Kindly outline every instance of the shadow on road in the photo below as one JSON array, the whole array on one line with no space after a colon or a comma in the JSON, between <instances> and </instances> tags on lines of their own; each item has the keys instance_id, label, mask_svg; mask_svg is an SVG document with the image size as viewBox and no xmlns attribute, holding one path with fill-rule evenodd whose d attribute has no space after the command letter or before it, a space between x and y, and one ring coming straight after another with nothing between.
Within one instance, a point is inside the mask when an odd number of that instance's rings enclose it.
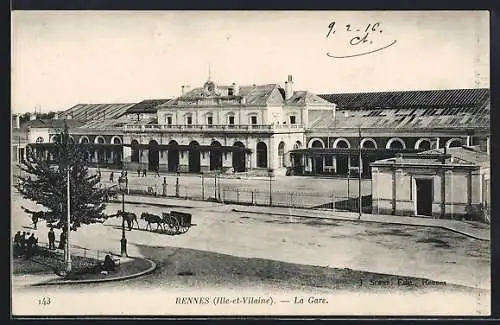
<instances>
[{"instance_id":1,"label":"shadow on road","mask_svg":"<svg viewBox=\"0 0 500 325\"><path fill-rule=\"evenodd\" d=\"M312 291L316 288L353 291L366 290L376 290L393 292L410 291L426 292L435 290L444 291L480 292L487 291L464 286L433 281L429 279L402 276L353 270L346 268L324 267L298 264L258 258L245 258L206 251L174 247L157 247L137 245L142 255L155 261L158 267L154 274L140 280L140 286L166 286L174 288L184 287L209 288L220 287L225 288L270 286L290 290L300 288Z\"/></svg>"}]
</instances>

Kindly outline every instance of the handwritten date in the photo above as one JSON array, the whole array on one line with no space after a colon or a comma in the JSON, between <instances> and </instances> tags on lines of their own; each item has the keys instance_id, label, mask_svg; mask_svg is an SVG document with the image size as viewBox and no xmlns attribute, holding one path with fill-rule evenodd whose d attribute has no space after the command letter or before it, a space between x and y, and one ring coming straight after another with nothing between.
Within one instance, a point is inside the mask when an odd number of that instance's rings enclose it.
<instances>
[{"instance_id":1,"label":"handwritten date","mask_svg":"<svg viewBox=\"0 0 500 325\"><path fill-rule=\"evenodd\" d=\"M364 44L368 43L369 45L373 44L376 39L373 35L379 35L383 33L383 30L381 26L381 22L376 22L374 23L370 23L362 28L357 28L350 24L345 25L345 31L350 34L351 33L355 33L355 36L349 39L348 45L352 46L357 48L359 44ZM376 49L364 52L349 55L339 56L335 56L328 53L326 54L330 57L337 58L343 58L364 55L371 53L376 52L389 47L395 44L397 40L395 40L389 44ZM328 26L328 31L325 38L331 38L336 32L336 22L332 21ZM343 31L344 29L342 28L338 31Z\"/></svg>"},{"instance_id":2,"label":"handwritten date","mask_svg":"<svg viewBox=\"0 0 500 325\"><path fill-rule=\"evenodd\" d=\"M38 305L43 306L47 306L51 304L51 302L52 302L50 297L42 297L38 299Z\"/></svg>"}]
</instances>

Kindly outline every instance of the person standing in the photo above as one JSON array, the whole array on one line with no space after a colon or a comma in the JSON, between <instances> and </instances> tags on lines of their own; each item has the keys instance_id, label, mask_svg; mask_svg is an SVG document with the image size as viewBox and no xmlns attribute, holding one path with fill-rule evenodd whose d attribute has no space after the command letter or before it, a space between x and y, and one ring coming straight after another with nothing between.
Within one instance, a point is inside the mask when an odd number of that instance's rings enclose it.
<instances>
[{"instance_id":1,"label":"person standing","mask_svg":"<svg viewBox=\"0 0 500 325\"><path fill-rule=\"evenodd\" d=\"M138 167L137 172L138 177L142 176L141 175L141 169L139 168Z\"/></svg>"},{"instance_id":2,"label":"person standing","mask_svg":"<svg viewBox=\"0 0 500 325\"><path fill-rule=\"evenodd\" d=\"M66 242L66 229L65 229L61 232L60 236L59 247L57 248L61 249L64 249Z\"/></svg>"},{"instance_id":3,"label":"person standing","mask_svg":"<svg viewBox=\"0 0 500 325\"><path fill-rule=\"evenodd\" d=\"M163 188L162 192L162 196L165 197L167 196L167 184L166 177L164 177L163 179L162 190Z\"/></svg>"},{"instance_id":4,"label":"person standing","mask_svg":"<svg viewBox=\"0 0 500 325\"><path fill-rule=\"evenodd\" d=\"M147 176L147 172L145 167L143 170L143 177L146 177Z\"/></svg>"},{"instance_id":5,"label":"person standing","mask_svg":"<svg viewBox=\"0 0 500 325\"><path fill-rule=\"evenodd\" d=\"M49 246L49 250L55 250L55 234L52 226L51 226L49 231L48 234Z\"/></svg>"},{"instance_id":6,"label":"person standing","mask_svg":"<svg viewBox=\"0 0 500 325\"><path fill-rule=\"evenodd\" d=\"M110 182L113 182L114 178L114 174L112 171L110 174L110 179L109 177Z\"/></svg>"}]
</instances>

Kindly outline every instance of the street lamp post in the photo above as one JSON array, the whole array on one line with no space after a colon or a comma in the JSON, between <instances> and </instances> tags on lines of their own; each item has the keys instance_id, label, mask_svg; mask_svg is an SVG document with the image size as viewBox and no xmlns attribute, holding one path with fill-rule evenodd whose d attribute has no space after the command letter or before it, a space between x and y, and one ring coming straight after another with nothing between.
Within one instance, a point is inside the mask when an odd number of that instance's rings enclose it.
<instances>
[{"instance_id":1,"label":"street lamp post","mask_svg":"<svg viewBox=\"0 0 500 325\"><path fill-rule=\"evenodd\" d=\"M204 174L202 171L201 175L201 179L202 193L202 200L204 200Z\"/></svg>"},{"instance_id":2,"label":"street lamp post","mask_svg":"<svg viewBox=\"0 0 500 325\"><path fill-rule=\"evenodd\" d=\"M70 203L70 169L68 165L67 170L67 218L66 227L67 225L66 233L67 231L66 238L66 245L65 249L66 251L65 258L66 274L70 273L72 269L72 265L70 249L70 230L71 230L70 226L71 222L70 218L71 214Z\"/></svg>"},{"instance_id":3,"label":"street lamp post","mask_svg":"<svg viewBox=\"0 0 500 325\"><path fill-rule=\"evenodd\" d=\"M126 188L123 187L123 180L121 177L119 180L119 186L122 197L122 208L121 212L122 216L122 237L120 241L121 243L121 256L128 256L127 251L127 241L125 233L125 216L126 216L125 212L125 208L124 197Z\"/></svg>"},{"instance_id":4,"label":"street lamp post","mask_svg":"<svg viewBox=\"0 0 500 325\"><path fill-rule=\"evenodd\" d=\"M217 202L217 172L215 169L214 174L214 198Z\"/></svg>"},{"instance_id":5,"label":"street lamp post","mask_svg":"<svg viewBox=\"0 0 500 325\"><path fill-rule=\"evenodd\" d=\"M358 201L359 207L359 212L358 219L361 219L362 211L362 193L361 189L362 171L362 157L361 138L361 127L358 127L358 136L359 142L358 140L359 146L359 164L358 168L359 168L358 174L359 178L358 189L359 203Z\"/></svg>"},{"instance_id":6,"label":"street lamp post","mask_svg":"<svg viewBox=\"0 0 500 325\"><path fill-rule=\"evenodd\" d=\"M179 197L179 179L180 173L178 167L177 170L176 185L176 197Z\"/></svg>"},{"instance_id":7,"label":"street lamp post","mask_svg":"<svg viewBox=\"0 0 500 325\"><path fill-rule=\"evenodd\" d=\"M269 183L269 205L272 206L272 183L273 169L268 169Z\"/></svg>"}]
</instances>

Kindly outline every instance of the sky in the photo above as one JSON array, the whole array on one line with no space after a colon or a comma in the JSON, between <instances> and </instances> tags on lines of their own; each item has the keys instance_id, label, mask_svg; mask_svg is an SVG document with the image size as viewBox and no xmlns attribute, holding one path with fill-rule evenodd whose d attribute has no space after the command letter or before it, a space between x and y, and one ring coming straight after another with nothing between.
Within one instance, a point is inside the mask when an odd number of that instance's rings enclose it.
<instances>
[{"instance_id":1,"label":"sky","mask_svg":"<svg viewBox=\"0 0 500 325\"><path fill-rule=\"evenodd\" d=\"M176 97L180 95L182 85L200 87L209 77L209 66L212 78L216 83L245 85L271 83L283 83L289 74L293 76L294 90L307 90L319 94L326 93L469 88L489 88L489 13L485 11L388 12L268 11L217 12L213 11L144 11L138 12L116 11L111 12L87 11L57 12L13 11L12 19L12 113L21 113L35 110L48 111L63 110L80 103L132 103L147 99Z\"/></svg>"}]
</instances>

